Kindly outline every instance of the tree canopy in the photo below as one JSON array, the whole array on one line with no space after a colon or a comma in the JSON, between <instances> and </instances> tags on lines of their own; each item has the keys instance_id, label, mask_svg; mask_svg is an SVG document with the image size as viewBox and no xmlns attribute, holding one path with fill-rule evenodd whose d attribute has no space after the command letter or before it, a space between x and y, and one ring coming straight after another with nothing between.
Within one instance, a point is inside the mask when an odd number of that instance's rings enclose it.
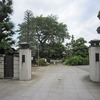
<instances>
[{"instance_id":1,"label":"tree canopy","mask_svg":"<svg viewBox=\"0 0 100 100\"><path fill-rule=\"evenodd\" d=\"M28 15L27 15L28 19L26 22L25 19L23 23L19 24L19 29L18 31L19 35L18 40L19 38L19 43L22 42L26 42L28 43L33 47L37 48L37 43L39 46L39 50L42 52L44 52L46 48L46 46L45 48L46 44L55 43L63 43L65 38L69 39L67 38L69 38L68 28L67 30L67 25L62 23L59 23L56 16L51 15L47 16L46 17L42 15L38 16L36 16L36 17L32 15L32 11L30 15L29 13L29 18ZM27 14L27 12L25 13Z\"/></svg>"},{"instance_id":2,"label":"tree canopy","mask_svg":"<svg viewBox=\"0 0 100 100\"><path fill-rule=\"evenodd\" d=\"M82 38L80 38L76 40L74 40L72 39L70 43L69 44L69 45L67 43L67 46L69 46L72 48L69 48L67 53L68 53L67 59L65 59L64 64L69 65L83 65L87 64L85 65L89 64L89 60L88 55L89 57L88 51L88 47L84 44L88 42L85 40L83 39L85 38L80 37Z\"/></svg>"},{"instance_id":3,"label":"tree canopy","mask_svg":"<svg viewBox=\"0 0 100 100\"><path fill-rule=\"evenodd\" d=\"M34 31L32 26L33 26L31 22L31 18L33 17L33 13L29 10L28 9L25 13L24 20L24 22L18 25L19 27L18 31L17 31L19 34L19 38L18 36L19 42L18 41L19 45L21 42L26 42L31 45L35 45L33 44L34 42Z\"/></svg>"},{"instance_id":4,"label":"tree canopy","mask_svg":"<svg viewBox=\"0 0 100 100\"><path fill-rule=\"evenodd\" d=\"M61 43L58 42L58 43L53 42L53 43L46 44L45 46L45 50L43 56L44 54L46 58L57 59L62 59L63 58L63 54L66 50L65 46Z\"/></svg>"},{"instance_id":5,"label":"tree canopy","mask_svg":"<svg viewBox=\"0 0 100 100\"><path fill-rule=\"evenodd\" d=\"M13 24L10 20L10 15L11 15L13 11L12 6L12 0L1 0L0 3L0 49L7 51L5 50L10 49L11 46L14 42L12 38L12 37L14 33L13 29L14 25Z\"/></svg>"},{"instance_id":6,"label":"tree canopy","mask_svg":"<svg viewBox=\"0 0 100 100\"><path fill-rule=\"evenodd\" d=\"M83 39L85 38L80 38L76 40L73 44L73 54L74 56L78 56L78 55L82 57L87 57L88 55L88 47L84 44L88 42L85 40Z\"/></svg>"}]
</instances>

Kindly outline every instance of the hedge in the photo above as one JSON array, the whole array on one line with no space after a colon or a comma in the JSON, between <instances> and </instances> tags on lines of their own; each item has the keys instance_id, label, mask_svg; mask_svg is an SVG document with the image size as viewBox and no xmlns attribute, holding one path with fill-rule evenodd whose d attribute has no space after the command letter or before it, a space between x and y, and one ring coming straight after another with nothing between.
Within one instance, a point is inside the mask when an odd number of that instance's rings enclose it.
<instances>
[{"instance_id":1,"label":"hedge","mask_svg":"<svg viewBox=\"0 0 100 100\"><path fill-rule=\"evenodd\" d=\"M64 62L65 65L70 65L74 66L75 65L88 65L89 64L89 60L87 56L87 58L84 58L80 56L76 56L72 57L68 59L67 58Z\"/></svg>"}]
</instances>

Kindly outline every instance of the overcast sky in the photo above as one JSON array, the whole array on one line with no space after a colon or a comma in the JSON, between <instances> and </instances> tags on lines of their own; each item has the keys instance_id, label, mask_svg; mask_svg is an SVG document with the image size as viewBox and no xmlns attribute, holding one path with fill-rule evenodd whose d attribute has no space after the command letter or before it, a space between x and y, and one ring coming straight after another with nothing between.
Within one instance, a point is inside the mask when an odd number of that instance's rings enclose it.
<instances>
[{"instance_id":1,"label":"overcast sky","mask_svg":"<svg viewBox=\"0 0 100 100\"><path fill-rule=\"evenodd\" d=\"M13 5L14 13L13 11L12 21L14 22L16 26L22 22L23 22L24 16L24 12L27 10L31 10L33 12L34 16L37 16L43 14L45 16L53 14L58 16L58 21L61 22L62 22L67 25L69 33L74 35L76 39L80 37L84 37L85 39L85 40L89 41L93 39L100 39L100 35L96 32L97 27L100 26L100 21L97 17L98 12L100 9L100 0L13 0Z\"/></svg>"}]
</instances>

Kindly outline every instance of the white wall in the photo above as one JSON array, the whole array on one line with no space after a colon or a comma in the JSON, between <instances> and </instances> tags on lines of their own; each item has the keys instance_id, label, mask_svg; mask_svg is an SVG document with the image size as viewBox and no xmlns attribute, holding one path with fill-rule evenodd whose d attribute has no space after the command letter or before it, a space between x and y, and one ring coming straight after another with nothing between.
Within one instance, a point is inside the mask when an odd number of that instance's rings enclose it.
<instances>
[{"instance_id":1,"label":"white wall","mask_svg":"<svg viewBox=\"0 0 100 100\"><path fill-rule=\"evenodd\" d=\"M19 57L14 55L13 64L13 66L14 70L13 68L14 74L13 80L14 79L19 79ZM0 55L0 78L4 78L4 55Z\"/></svg>"},{"instance_id":2,"label":"white wall","mask_svg":"<svg viewBox=\"0 0 100 100\"><path fill-rule=\"evenodd\" d=\"M4 59L3 55L0 55L0 78L4 78Z\"/></svg>"},{"instance_id":3,"label":"white wall","mask_svg":"<svg viewBox=\"0 0 100 100\"><path fill-rule=\"evenodd\" d=\"M31 50L29 49L20 49L20 54L16 56L17 55L12 56L14 57L13 60L13 67L14 69L13 68L14 74L14 75L13 79L26 80L30 80L31 78ZM4 55L0 55L0 78L4 78ZM22 63L22 55L25 55L25 62Z\"/></svg>"},{"instance_id":4,"label":"white wall","mask_svg":"<svg viewBox=\"0 0 100 100\"><path fill-rule=\"evenodd\" d=\"M19 79L22 80L30 80L31 78L31 50L29 49L20 49L20 62L19 62L20 64L19 69L20 71L19 76L20 74ZM25 62L22 62L22 55L25 55Z\"/></svg>"},{"instance_id":5,"label":"white wall","mask_svg":"<svg viewBox=\"0 0 100 100\"><path fill-rule=\"evenodd\" d=\"M19 79L19 57L15 56L14 57L14 79Z\"/></svg>"},{"instance_id":6,"label":"white wall","mask_svg":"<svg viewBox=\"0 0 100 100\"><path fill-rule=\"evenodd\" d=\"M89 52L90 66L90 79L95 82L100 82L100 61L98 62L96 62L95 55L97 53L99 53L99 61L100 59L100 47L90 47Z\"/></svg>"}]
</instances>

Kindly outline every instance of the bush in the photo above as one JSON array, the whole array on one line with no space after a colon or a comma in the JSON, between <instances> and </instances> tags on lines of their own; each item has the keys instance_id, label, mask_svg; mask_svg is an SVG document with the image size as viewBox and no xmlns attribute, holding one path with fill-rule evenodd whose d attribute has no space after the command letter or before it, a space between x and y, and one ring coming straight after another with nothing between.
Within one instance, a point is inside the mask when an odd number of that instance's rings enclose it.
<instances>
[{"instance_id":1,"label":"bush","mask_svg":"<svg viewBox=\"0 0 100 100\"><path fill-rule=\"evenodd\" d=\"M88 58L84 58L83 61L83 65L88 65L89 63L89 58L87 57Z\"/></svg>"},{"instance_id":2,"label":"bush","mask_svg":"<svg viewBox=\"0 0 100 100\"><path fill-rule=\"evenodd\" d=\"M84 58L80 56L75 56L73 57L72 57L68 59L65 60L64 64L67 65L73 65L71 66L78 65L85 65L89 64L89 62L88 58Z\"/></svg>"},{"instance_id":3,"label":"bush","mask_svg":"<svg viewBox=\"0 0 100 100\"><path fill-rule=\"evenodd\" d=\"M39 61L39 65L44 66L46 66L46 59L44 58L40 58Z\"/></svg>"}]
</instances>

